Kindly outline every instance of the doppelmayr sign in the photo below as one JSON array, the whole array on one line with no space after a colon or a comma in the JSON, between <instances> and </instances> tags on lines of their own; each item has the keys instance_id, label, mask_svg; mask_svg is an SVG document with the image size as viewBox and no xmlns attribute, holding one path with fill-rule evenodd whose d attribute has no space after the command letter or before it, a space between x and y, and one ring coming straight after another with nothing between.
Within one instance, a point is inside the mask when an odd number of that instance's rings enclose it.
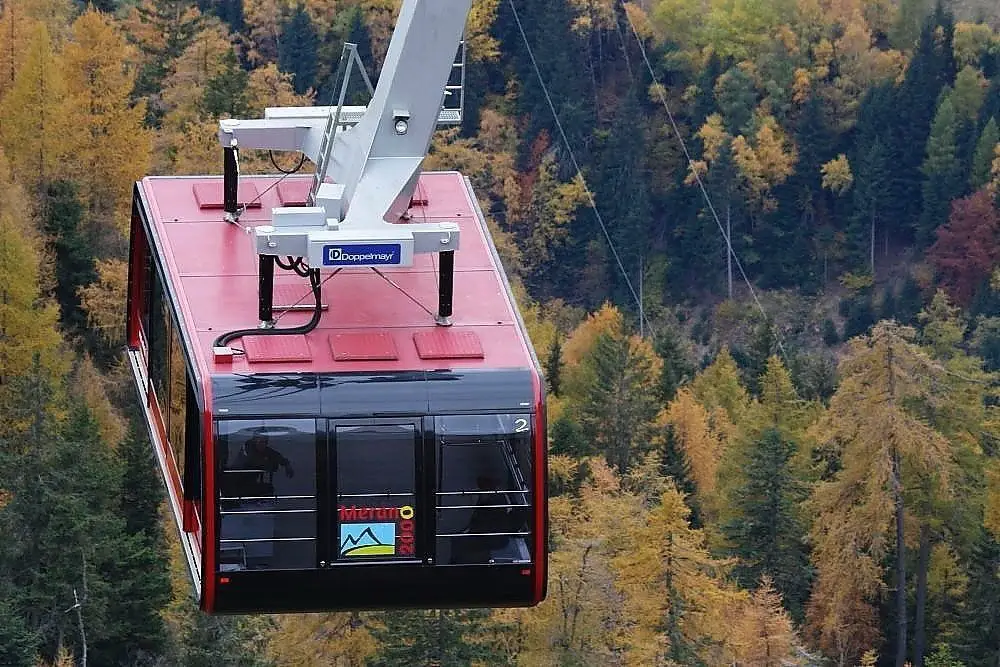
<instances>
[{"instance_id":1,"label":"doppelmayr sign","mask_svg":"<svg viewBox=\"0 0 1000 667\"><path fill-rule=\"evenodd\" d=\"M323 246L323 266L361 266L384 265L400 265L402 257L401 244L395 243L393 244L349 244L327 245Z\"/></svg>"}]
</instances>

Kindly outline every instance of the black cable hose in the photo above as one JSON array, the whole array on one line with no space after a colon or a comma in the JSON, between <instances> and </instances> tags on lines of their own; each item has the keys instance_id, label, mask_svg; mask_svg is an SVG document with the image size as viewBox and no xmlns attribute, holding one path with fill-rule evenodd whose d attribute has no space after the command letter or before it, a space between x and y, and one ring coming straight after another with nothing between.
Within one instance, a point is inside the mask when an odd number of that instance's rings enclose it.
<instances>
[{"instance_id":1,"label":"black cable hose","mask_svg":"<svg viewBox=\"0 0 1000 667\"><path fill-rule=\"evenodd\" d=\"M271 163L277 170L283 174L290 175L299 171L302 167L306 159L306 155L302 153L298 164L292 170L286 170L278 165L274 158L273 151L269 150L268 153Z\"/></svg>"},{"instance_id":2,"label":"black cable hose","mask_svg":"<svg viewBox=\"0 0 1000 667\"><path fill-rule=\"evenodd\" d=\"M300 326L281 329L273 328L269 329L255 328L235 330L221 335L213 341L213 347L223 347L233 340L244 336L255 335L286 335L305 334L311 332L318 325L322 314L320 273L318 269L309 270L310 284L315 301L315 307L311 319L306 323Z\"/></svg>"},{"instance_id":3,"label":"black cable hose","mask_svg":"<svg viewBox=\"0 0 1000 667\"><path fill-rule=\"evenodd\" d=\"M302 257L294 258L290 256L286 256L288 263L284 263L277 255L275 258L275 262L279 268L288 271L293 271L301 277L308 277L310 270Z\"/></svg>"}]
</instances>

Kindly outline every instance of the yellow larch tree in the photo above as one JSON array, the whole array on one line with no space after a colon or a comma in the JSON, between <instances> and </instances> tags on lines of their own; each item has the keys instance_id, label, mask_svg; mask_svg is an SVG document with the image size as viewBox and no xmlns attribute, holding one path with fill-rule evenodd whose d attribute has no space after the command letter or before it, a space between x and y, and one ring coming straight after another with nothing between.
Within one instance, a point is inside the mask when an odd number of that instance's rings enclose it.
<instances>
[{"instance_id":1,"label":"yellow larch tree","mask_svg":"<svg viewBox=\"0 0 1000 667\"><path fill-rule=\"evenodd\" d=\"M612 561L617 585L625 596L625 621L621 629L625 646L625 665L690 664L697 658L712 664L722 664L719 659L730 631L730 615L747 597L725 583L726 563L713 559L708 552L704 532L690 527L688 519L690 512L681 493L671 485L651 511L625 518L619 529L622 547Z\"/></svg>"},{"instance_id":2,"label":"yellow larch tree","mask_svg":"<svg viewBox=\"0 0 1000 667\"><path fill-rule=\"evenodd\" d=\"M1000 540L1000 465L995 462L987 469L987 498L985 510L985 524L987 528L994 536L998 540Z\"/></svg>"},{"instance_id":3,"label":"yellow larch tree","mask_svg":"<svg viewBox=\"0 0 1000 667\"><path fill-rule=\"evenodd\" d=\"M217 138L218 125L216 120L205 117L202 111L202 103L208 83L225 69L225 58L234 51L227 30L216 20L196 35L190 45L172 64L162 92L162 104L166 110L161 129L155 140L155 163L152 170L156 173L191 174L218 172L222 155Z\"/></svg>"},{"instance_id":4,"label":"yellow larch tree","mask_svg":"<svg viewBox=\"0 0 1000 667\"><path fill-rule=\"evenodd\" d=\"M98 280L80 289L81 305L87 316L88 325L98 334L101 339L111 346L123 344L125 339L125 320L122 314L122 308L126 301L128 273L127 263L118 259L100 260L97 265Z\"/></svg>"},{"instance_id":5,"label":"yellow larch tree","mask_svg":"<svg viewBox=\"0 0 1000 667\"><path fill-rule=\"evenodd\" d=\"M164 82L162 100L167 112L163 124L173 129L181 129L186 123L199 119L201 114L200 108L205 88L209 81L225 69L225 56L233 51L229 35L225 27L218 21L213 21L208 27L198 33L184 52L172 63L169 74Z\"/></svg>"},{"instance_id":6,"label":"yellow larch tree","mask_svg":"<svg viewBox=\"0 0 1000 667\"><path fill-rule=\"evenodd\" d=\"M330 664L340 667L363 667L376 650L376 643L366 628L363 616L357 613L335 613L331 614L294 614L275 617L276 628L268 634L267 652L270 658L280 665L305 667L309 665Z\"/></svg>"},{"instance_id":7,"label":"yellow larch tree","mask_svg":"<svg viewBox=\"0 0 1000 667\"><path fill-rule=\"evenodd\" d=\"M738 367L727 347L723 347L711 364L695 377L691 384L691 389L694 395L710 414L713 428L717 432L729 438L734 434L734 427L740 424L750 404L749 397L746 390L741 383Z\"/></svg>"},{"instance_id":8,"label":"yellow larch tree","mask_svg":"<svg viewBox=\"0 0 1000 667\"><path fill-rule=\"evenodd\" d=\"M726 648L729 654L727 663L747 667L786 667L803 664L799 640L790 617L783 607L781 596L775 589L771 580L765 575L757 588L735 613L726 642Z\"/></svg>"},{"instance_id":9,"label":"yellow larch tree","mask_svg":"<svg viewBox=\"0 0 1000 667\"><path fill-rule=\"evenodd\" d=\"M77 361L70 375L71 386L69 392L72 398L80 401L88 407L97 423L102 442L113 448L118 446L124 439L126 426L123 417L116 409L109 398L107 388L112 378L104 375L99 371L89 356L85 355Z\"/></svg>"},{"instance_id":10,"label":"yellow larch tree","mask_svg":"<svg viewBox=\"0 0 1000 667\"><path fill-rule=\"evenodd\" d=\"M27 53L32 30L37 22L31 17L29 6L32 0L7 0L0 12L0 100L13 85L18 71Z\"/></svg>"},{"instance_id":11,"label":"yellow larch tree","mask_svg":"<svg viewBox=\"0 0 1000 667\"><path fill-rule=\"evenodd\" d=\"M244 0L243 10L244 14L244 20L247 26L247 37L248 45L247 54L251 62L255 64L277 61L277 43L282 30L281 22L294 6L292 0Z\"/></svg>"},{"instance_id":12,"label":"yellow larch tree","mask_svg":"<svg viewBox=\"0 0 1000 667\"><path fill-rule=\"evenodd\" d=\"M473 0L466 26L466 31L465 35L467 51L467 61L471 63L480 63L497 61L501 53L499 41L492 34L492 28L495 21L500 4L500 0Z\"/></svg>"},{"instance_id":13,"label":"yellow larch tree","mask_svg":"<svg viewBox=\"0 0 1000 667\"><path fill-rule=\"evenodd\" d=\"M740 173L752 202L763 211L772 210L777 205L770 193L774 187L783 183L792 175L797 157L795 149L771 116L764 116L758 122L758 128L752 141L741 135L735 138L732 145L734 161Z\"/></svg>"},{"instance_id":14,"label":"yellow larch tree","mask_svg":"<svg viewBox=\"0 0 1000 667\"><path fill-rule=\"evenodd\" d=\"M610 559L629 546L623 538L624 524L643 512L642 500L622 489L619 478L603 459L596 458L586 461L591 473L589 481L582 486L578 497L560 496L552 498L550 505L550 541L553 549L549 563L548 596L536 609L517 611L525 637L518 664L533 667L547 667L559 664L606 664L621 652L621 631L624 625L622 592L617 589Z\"/></svg>"},{"instance_id":15,"label":"yellow larch tree","mask_svg":"<svg viewBox=\"0 0 1000 667\"><path fill-rule=\"evenodd\" d=\"M5 160L0 153L0 435L18 424L11 423L16 390L11 384L14 379L25 376L32 369L36 355L44 372L51 378L60 378L68 369L61 347L62 343L58 330L59 311L57 305L44 298L39 287L41 254L39 250L41 244L32 227L28 211L28 201L21 188L13 183Z\"/></svg>"},{"instance_id":16,"label":"yellow larch tree","mask_svg":"<svg viewBox=\"0 0 1000 667\"><path fill-rule=\"evenodd\" d=\"M44 24L36 23L32 31L24 61L11 88L0 104L0 141L12 168L20 183L32 191L49 180L65 175L65 157L71 149L70 135L75 130L70 126L67 110L67 90L60 64L54 52L48 31Z\"/></svg>"},{"instance_id":17,"label":"yellow larch tree","mask_svg":"<svg viewBox=\"0 0 1000 667\"><path fill-rule=\"evenodd\" d=\"M700 504L707 509L717 506L715 493L717 480L717 472L722 456L724 445L718 433L714 432L711 426L708 412L696 398L690 389L685 387L678 390L676 397L662 413L659 418L660 426L672 428L672 434L688 461Z\"/></svg>"},{"instance_id":18,"label":"yellow larch tree","mask_svg":"<svg viewBox=\"0 0 1000 667\"><path fill-rule=\"evenodd\" d=\"M565 366L563 377L564 394L571 396L582 396L586 382L586 369L581 363L591 352L601 334L620 335L624 334L624 320L619 310L614 306L606 302L596 311L590 314L570 335L563 346L562 353Z\"/></svg>"},{"instance_id":19,"label":"yellow larch tree","mask_svg":"<svg viewBox=\"0 0 1000 667\"><path fill-rule=\"evenodd\" d=\"M957 21L954 26L953 49L958 66L971 65L978 65L984 56L1000 44L1000 36L986 23L975 23L964 21Z\"/></svg>"},{"instance_id":20,"label":"yellow larch tree","mask_svg":"<svg viewBox=\"0 0 1000 667\"><path fill-rule=\"evenodd\" d=\"M817 576L807 612L808 624L821 649L844 660L854 660L878 637L877 604L884 582L886 556L896 552L897 596L906 596L905 542L906 526L914 518L922 522L920 506L907 507L903 501L915 493L939 496L945 493L954 459L946 437L911 412L913 404L926 403L936 390L941 376L928 356L912 342L913 330L886 322L877 324L870 335L854 338L840 369L843 379L826 413L814 427L817 438L838 452L841 468L831 479L818 484L809 503L816 518L812 533ZM896 597L896 622L905 611L905 597Z\"/></svg>"},{"instance_id":21,"label":"yellow larch tree","mask_svg":"<svg viewBox=\"0 0 1000 667\"><path fill-rule=\"evenodd\" d=\"M74 131L69 137L73 150L67 157L70 175L78 184L92 224L107 228L115 226L124 237L127 233L131 192L134 181L146 174L149 168L152 134L144 127L145 103L130 104L130 96L135 82L138 53L107 15L90 8L73 23L69 40L61 57Z\"/></svg>"},{"instance_id":22,"label":"yellow larch tree","mask_svg":"<svg viewBox=\"0 0 1000 667\"><path fill-rule=\"evenodd\" d=\"M21 0L21 4L27 11L29 17L45 25L54 43L58 45L62 43L77 12L77 7L73 0ZM9 0L3 4L8 4Z\"/></svg>"},{"instance_id":23,"label":"yellow larch tree","mask_svg":"<svg viewBox=\"0 0 1000 667\"><path fill-rule=\"evenodd\" d=\"M851 169L849 161L845 154L839 154L837 158L832 159L821 166L822 184L823 188L827 189L838 195L844 194L852 187L854 178Z\"/></svg>"}]
</instances>

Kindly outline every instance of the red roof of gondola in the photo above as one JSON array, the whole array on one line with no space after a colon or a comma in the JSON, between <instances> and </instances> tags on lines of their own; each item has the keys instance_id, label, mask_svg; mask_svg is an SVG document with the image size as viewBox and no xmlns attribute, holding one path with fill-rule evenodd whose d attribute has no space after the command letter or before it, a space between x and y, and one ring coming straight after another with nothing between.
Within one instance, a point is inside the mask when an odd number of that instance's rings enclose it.
<instances>
[{"instance_id":1,"label":"red roof of gondola","mask_svg":"<svg viewBox=\"0 0 1000 667\"><path fill-rule=\"evenodd\" d=\"M242 177L239 202L260 199L241 216L238 226L223 220L221 177L148 177L139 182L149 220L190 340L195 342L198 365L212 373L333 372L429 370L447 368L524 368L532 366L529 349L521 335L517 316L479 209L464 177L456 172L422 173L410 210L412 222L455 221L461 228L460 249L456 252L453 327L437 327L432 314L437 310L437 254L415 254L413 267L381 269L397 288L369 269L346 269L334 276L324 270L323 303L327 307L317 328L307 335L243 337L230 344L248 352L230 362L215 362L211 344L223 332L257 326L257 260L253 236L244 229L269 222L272 207L302 205L311 183L311 177L291 176L275 186L278 176ZM281 313L281 305L314 303L307 281L291 272L275 271L275 315L281 328L303 324L311 318L308 310Z\"/></svg>"}]
</instances>

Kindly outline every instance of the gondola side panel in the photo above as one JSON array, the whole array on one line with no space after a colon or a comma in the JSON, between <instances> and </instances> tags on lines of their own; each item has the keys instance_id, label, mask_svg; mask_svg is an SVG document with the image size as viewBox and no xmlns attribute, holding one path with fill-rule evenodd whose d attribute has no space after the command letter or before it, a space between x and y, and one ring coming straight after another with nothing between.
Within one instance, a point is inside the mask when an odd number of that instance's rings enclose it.
<instances>
[{"instance_id":1,"label":"gondola side panel","mask_svg":"<svg viewBox=\"0 0 1000 667\"><path fill-rule=\"evenodd\" d=\"M151 377L152 350L158 345L170 345L166 339L167 327L158 327L153 309L153 282L160 280L166 282L161 264L158 260L155 233L150 222L150 215L141 186L137 184L134 194L130 241L127 322L127 356L155 458L167 494L167 498L178 534L182 550L196 594L202 598L201 558L202 550L201 518L196 508L185 501L181 474L170 440L164 410L165 404L162 387L159 393ZM163 293L163 315L176 322L175 310L169 302L168 294ZM187 375L186 365L181 371Z\"/></svg>"}]
</instances>

